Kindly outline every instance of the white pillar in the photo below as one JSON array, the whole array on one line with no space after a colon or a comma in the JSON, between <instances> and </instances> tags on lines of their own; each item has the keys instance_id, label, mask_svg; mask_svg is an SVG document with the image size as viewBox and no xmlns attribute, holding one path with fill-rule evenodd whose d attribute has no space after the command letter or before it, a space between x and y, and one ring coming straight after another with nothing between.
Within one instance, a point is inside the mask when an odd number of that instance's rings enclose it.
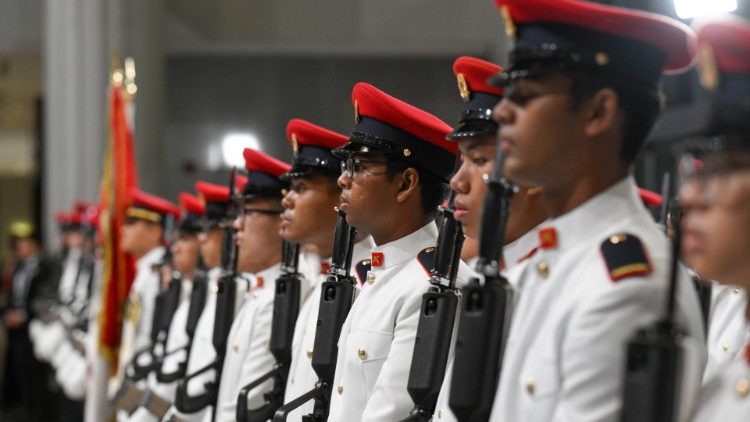
<instances>
[{"instance_id":1,"label":"white pillar","mask_svg":"<svg viewBox=\"0 0 750 422\"><path fill-rule=\"evenodd\" d=\"M45 98L43 156L42 165L43 190L42 199L42 220L45 225L45 241L47 245L56 245L57 234L53 217L55 211L70 208L73 199L80 198L92 201L98 199L98 186L101 172L103 147L105 143L107 60L104 3L94 0L45 0L43 12L44 31L43 46L43 79Z\"/></svg>"}]
</instances>

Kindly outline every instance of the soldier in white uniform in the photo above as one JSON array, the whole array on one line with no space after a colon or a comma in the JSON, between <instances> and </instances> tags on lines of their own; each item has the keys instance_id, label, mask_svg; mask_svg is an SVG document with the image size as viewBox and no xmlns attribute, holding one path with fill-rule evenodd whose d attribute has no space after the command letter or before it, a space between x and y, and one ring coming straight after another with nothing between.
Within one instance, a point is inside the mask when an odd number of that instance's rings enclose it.
<instances>
[{"instance_id":1,"label":"soldier in white uniform","mask_svg":"<svg viewBox=\"0 0 750 422\"><path fill-rule=\"evenodd\" d=\"M629 168L659 111L657 83L663 70L680 70L692 64L691 33L683 24L646 13L572 0L496 0L503 13L507 32L516 39L508 67L496 80L507 86L505 98L494 108L493 117L499 124L499 146L506 153L504 175L519 183L542 187L542 198L550 219L538 230L540 251L510 272L519 290L490 419L508 421L615 421L622 406L622 388L625 372L625 343L638 329L653 323L661 315L668 283L671 245L642 204ZM703 332L699 305L689 278L680 276L678 306L680 320L687 330L698 365L684 368L685 379L693 385L699 382L705 357L700 355ZM688 393L682 397L687 403L693 399Z\"/></svg>"},{"instance_id":2,"label":"soldier in white uniform","mask_svg":"<svg viewBox=\"0 0 750 422\"><path fill-rule=\"evenodd\" d=\"M456 193L454 217L461 223L467 239L478 242L481 228L480 224L487 188L486 180L491 174L495 159L495 144L498 125L492 118L491 111L502 98L503 88L487 84L487 79L502 71L501 66L473 57L463 56L455 60L453 67L464 109L458 126L446 138L457 142L460 153L461 164L449 182L451 187ZM527 259L537 252L538 238L534 228L546 219L546 212L541 201L541 188L522 186L512 199L506 229L502 268L507 272ZM437 420L454 419L448 405L448 388L451 379L452 359L446 370L446 375L436 407Z\"/></svg>"},{"instance_id":3,"label":"soldier in white uniform","mask_svg":"<svg viewBox=\"0 0 750 422\"><path fill-rule=\"evenodd\" d=\"M717 358L712 373L707 375L692 421L701 422L730 422L750 420L750 339L746 338L738 349L736 344L747 329L750 311L745 299L743 308L742 291L733 292L735 288L750 289L750 262L748 258L748 238L745 234L750 228L750 181L748 170L750 166L750 42L750 22L736 17L712 18L696 25L701 56L699 69L701 81L712 101L712 109L700 143L689 145L690 151L680 160L684 185L680 192L680 202L683 209L682 228L682 247L684 260L702 277L718 281L724 287L719 293L720 314L711 315L710 330L728 334L726 352L736 356ZM738 322L738 313L745 324ZM709 351L717 345L709 344Z\"/></svg>"},{"instance_id":4,"label":"soldier in white uniform","mask_svg":"<svg viewBox=\"0 0 750 422\"><path fill-rule=\"evenodd\" d=\"M121 246L124 251L133 254L136 258L136 275L130 289L123 325L118 370L115 388L118 388L123 379L126 367L131 363L135 353L151 345L150 337L156 297L160 290L159 274L153 270L154 266L162 262L165 251L164 244L164 228L168 218L175 219L179 213L177 206L166 200L134 189L132 193L132 204L126 212L127 219L122 231Z\"/></svg>"},{"instance_id":5,"label":"soldier in white uniform","mask_svg":"<svg viewBox=\"0 0 750 422\"><path fill-rule=\"evenodd\" d=\"M208 285L206 301L204 308L197 323L188 358L186 373L190 376L213 362L216 357L216 351L213 345L213 336L219 278L222 273L221 265L222 241L226 225L232 223L228 219L228 210L230 198L229 187L200 181L194 187L205 204L205 209L202 222L202 231L199 236L201 258L208 271L207 275ZM194 397L206 393L206 384L215 382L215 371L211 370L189 379L186 390L189 396ZM193 413L181 413L173 405L163 419L169 420L174 416L186 421L193 422L200 422L206 414L212 414L212 406L206 406Z\"/></svg>"},{"instance_id":6,"label":"soldier in white uniform","mask_svg":"<svg viewBox=\"0 0 750 422\"><path fill-rule=\"evenodd\" d=\"M173 269L179 274L182 283L179 303L171 320L167 338L165 342L165 355L162 362L148 376L148 390L144 393L152 395L147 401L158 402L162 408L173 402L178 381L164 382L160 381L157 373L171 374L179 371L180 366L186 364L189 346L191 339L186 330L188 314L191 302L191 296L194 278L198 269L198 253L199 247L198 234L200 230L199 220L203 215L204 207L198 198L188 193L182 192L179 197L181 214L171 247ZM151 421L155 422L160 419L149 411L147 407L149 403L143 403L129 418L129 422L142 421Z\"/></svg>"},{"instance_id":7,"label":"soldier in white uniform","mask_svg":"<svg viewBox=\"0 0 750 422\"><path fill-rule=\"evenodd\" d=\"M333 209L339 205L341 190L336 181L341 172L341 159L332 155L331 150L348 142L348 137L301 119L291 119L287 126L287 138L292 145L294 156L291 170L287 175L292 186L282 202L285 210L282 216L281 233L285 240L315 247L324 262L319 273L310 277L313 292L307 295L300 309L294 333L292 358L283 401L288 402L313 389L318 378L311 365L322 283L326 279L333 248L333 235L338 214ZM360 232L353 250L352 273L357 275L360 284L366 280L357 273L357 268L366 268L370 257L370 251L374 244L368 234ZM302 416L311 413L313 409L313 400L289 413L286 421L300 421Z\"/></svg>"},{"instance_id":8,"label":"soldier in white uniform","mask_svg":"<svg viewBox=\"0 0 750 422\"><path fill-rule=\"evenodd\" d=\"M393 421L406 417L414 405L406 390L420 312L422 295L428 290L437 237L437 228L434 221L438 206L445 198L448 182L456 160L456 145L444 139L452 129L433 115L403 102L366 83L357 83L352 92L356 125L348 143L334 150L334 154L345 159L345 170L337 181L342 188L341 208L347 215L347 223L370 234L376 245L371 252L371 268L343 326L339 340L337 362L331 400L329 421ZM457 278L465 280L469 269L462 262Z\"/></svg>"},{"instance_id":9,"label":"soldier in white uniform","mask_svg":"<svg viewBox=\"0 0 750 422\"><path fill-rule=\"evenodd\" d=\"M282 240L279 234L280 215L283 210L280 202L287 184L278 177L288 171L291 166L261 152L247 148L244 152L248 180L242 192L242 213L234 220L234 227L237 232L238 258L238 271L251 273L253 282L249 295L236 317L229 333L217 401L216 421L235 421L238 395L243 386L261 376L273 367L275 360L269 349L275 291L275 281L279 277L282 246ZM263 403L263 394L270 390L270 382L249 391L248 402L251 408ZM210 422L210 415L206 415L203 422Z\"/></svg>"}]
</instances>

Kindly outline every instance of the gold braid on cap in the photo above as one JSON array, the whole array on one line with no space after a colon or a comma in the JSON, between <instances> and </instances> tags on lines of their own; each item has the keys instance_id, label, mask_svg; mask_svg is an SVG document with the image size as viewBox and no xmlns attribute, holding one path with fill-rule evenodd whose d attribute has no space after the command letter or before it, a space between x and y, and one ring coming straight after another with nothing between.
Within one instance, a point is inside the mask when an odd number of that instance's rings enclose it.
<instances>
[{"instance_id":1,"label":"gold braid on cap","mask_svg":"<svg viewBox=\"0 0 750 422\"><path fill-rule=\"evenodd\" d=\"M133 207L128 208L126 213L127 217L139 219L158 224L160 224L162 220L162 216L158 213L141 208Z\"/></svg>"}]
</instances>

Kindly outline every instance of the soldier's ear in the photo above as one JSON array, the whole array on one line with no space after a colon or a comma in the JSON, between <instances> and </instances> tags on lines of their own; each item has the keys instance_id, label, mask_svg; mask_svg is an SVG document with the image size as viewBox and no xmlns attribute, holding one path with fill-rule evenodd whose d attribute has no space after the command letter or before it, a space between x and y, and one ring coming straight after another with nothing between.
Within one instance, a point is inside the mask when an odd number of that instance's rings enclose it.
<instances>
[{"instance_id":1,"label":"soldier's ear","mask_svg":"<svg viewBox=\"0 0 750 422\"><path fill-rule=\"evenodd\" d=\"M596 92L588 101L588 112L586 117L584 130L589 137L597 137L604 133L618 129L621 125L622 119L622 114L620 111L620 99L618 94L611 88L603 88Z\"/></svg>"},{"instance_id":2,"label":"soldier's ear","mask_svg":"<svg viewBox=\"0 0 750 422\"><path fill-rule=\"evenodd\" d=\"M415 194L418 189L419 184L420 180L418 171L414 167L409 167L401 173L399 190L398 189L396 198L398 202L402 202L406 201L406 199Z\"/></svg>"}]
</instances>

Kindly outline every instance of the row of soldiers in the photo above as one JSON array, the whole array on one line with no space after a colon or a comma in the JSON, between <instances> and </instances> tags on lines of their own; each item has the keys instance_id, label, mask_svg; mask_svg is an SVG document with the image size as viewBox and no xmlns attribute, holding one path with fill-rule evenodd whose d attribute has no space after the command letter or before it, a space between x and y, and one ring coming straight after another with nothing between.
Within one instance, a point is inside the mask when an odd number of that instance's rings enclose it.
<instances>
[{"instance_id":1,"label":"row of soldiers","mask_svg":"<svg viewBox=\"0 0 750 422\"><path fill-rule=\"evenodd\" d=\"M197 182L197 196L181 193L180 205L134 190L120 245L139 259L123 326L118 375L111 382L110 395L118 420L127 421L395 421L399 420L472 421L738 421L750 419L750 349L747 345L747 300L743 289L717 283L748 285L745 252L748 222L746 177L750 107L750 24L734 18L704 23L693 29L661 15L574 0L495 0L514 45L506 68L472 57L459 57L453 65L464 109L455 127L364 82L352 88L355 127L348 137L300 119L289 120L286 135L294 153L291 165L249 148L244 151L246 177L232 173L226 186ZM659 83L664 72L681 72L693 66L699 50L710 111L682 157L679 202L638 189L629 171L662 106ZM81 367L71 356L79 351L60 328L52 346L39 334L37 355L51 361L61 382L74 383ZM646 206L660 203L670 210L670 221L658 226ZM177 228L168 252L162 245L172 220Z\"/></svg>"}]
</instances>

